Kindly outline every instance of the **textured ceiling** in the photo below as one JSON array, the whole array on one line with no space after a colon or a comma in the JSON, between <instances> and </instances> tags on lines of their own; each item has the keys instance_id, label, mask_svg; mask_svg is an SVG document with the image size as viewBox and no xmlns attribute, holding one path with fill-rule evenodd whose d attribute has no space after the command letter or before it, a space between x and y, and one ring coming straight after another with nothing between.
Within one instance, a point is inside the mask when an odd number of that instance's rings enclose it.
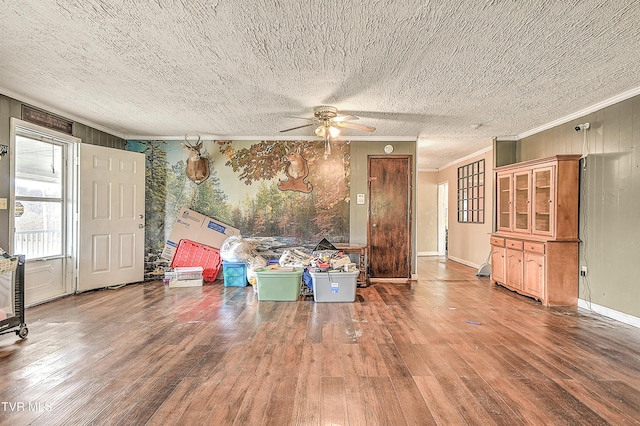
<instances>
[{"instance_id":1,"label":"textured ceiling","mask_svg":"<svg viewBox=\"0 0 640 426\"><path fill-rule=\"evenodd\" d=\"M372 140L418 140L420 169L432 169L491 145L492 136L519 135L640 86L640 11L637 1L589 0L380 1L218 0L109 0L0 0L0 92L130 138L199 135L223 138L307 138L314 135L311 127L283 134L278 131L307 123L297 117L310 117L314 106L327 104L360 118L359 123L378 128L371 134L345 129L346 138Z\"/></svg>"}]
</instances>

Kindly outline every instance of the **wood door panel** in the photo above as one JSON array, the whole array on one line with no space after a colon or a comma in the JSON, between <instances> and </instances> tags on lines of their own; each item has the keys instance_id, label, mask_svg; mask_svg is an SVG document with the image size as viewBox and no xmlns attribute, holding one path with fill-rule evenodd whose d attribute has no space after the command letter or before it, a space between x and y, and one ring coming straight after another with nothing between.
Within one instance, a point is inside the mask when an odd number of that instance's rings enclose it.
<instances>
[{"instance_id":1,"label":"wood door panel","mask_svg":"<svg viewBox=\"0 0 640 426\"><path fill-rule=\"evenodd\" d=\"M369 262L371 278L410 278L411 240L411 191L410 187L411 177L411 158L403 157L369 157L369 238Z\"/></svg>"},{"instance_id":2,"label":"wood door panel","mask_svg":"<svg viewBox=\"0 0 640 426\"><path fill-rule=\"evenodd\" d=\"M543 290L545 282L544 267L544 255L542 254L531 252L524 252L524 291L537 298L543 297Z\"/></svg>"},{"instance_id":3,"label":"wood door panel","mask_svg":"<svg viewBox=\"0 0 640 426\"><path fill-rule=\"evenodd\" d=\"M506 268L506 262L505 258L506 254L506 249L503 247L492 245L491 250L492 279L497 282L503 283L505 282Z\"/></svg>"},{"instance_id":4,"label":"wood door panel","mask_svg":"<svg viewBox=\"0 0 640 426\"><path fill-rule=\"evenodd\" d=\"M507 249L506 252L506 284L511 287L517 290L523 290L523 252L519 250Z\"/></svg>"}]
</instances>

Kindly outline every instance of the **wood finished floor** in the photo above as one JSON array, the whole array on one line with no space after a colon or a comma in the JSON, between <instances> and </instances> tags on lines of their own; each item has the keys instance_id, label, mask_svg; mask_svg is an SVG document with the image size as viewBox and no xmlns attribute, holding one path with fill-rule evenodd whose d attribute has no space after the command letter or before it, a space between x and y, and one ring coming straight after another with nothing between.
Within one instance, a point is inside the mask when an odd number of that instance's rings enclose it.
<instances>
[{"instance_id":1,"label":"wood finished floor","mask_svg":"<svg viewBox=\"0 0 640 426\"><path fill-rule=\"evenodd\" d=\"M159 281L71 296L26 310L30 335L22 342L14 334L0 336L0 425L102 425L111 424L134 425L459 425L559 425L640 424L640 330L575 308L545 308L532 300L490 284L488 277L475 277L475 270L440 258L419 258L419 281L408 285L379 283L358 290L356 303L314 303L312 298L293 302L258 302L251 288L223 287L219 282L202 288L166 289Z\"/></svg>"}]
</instances>

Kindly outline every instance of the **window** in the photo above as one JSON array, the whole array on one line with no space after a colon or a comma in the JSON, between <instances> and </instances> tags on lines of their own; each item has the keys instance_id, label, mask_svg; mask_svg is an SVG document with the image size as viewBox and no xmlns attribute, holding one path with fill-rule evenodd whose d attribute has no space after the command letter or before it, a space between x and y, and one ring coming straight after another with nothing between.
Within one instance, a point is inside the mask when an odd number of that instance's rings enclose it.
<instances>
[{"instance_id":1,"label":"window","mask_svg":"<svg viewBox=\"0 0 640 426\"><path fill-rule=\"evenodd\" d=\"M484 223L484 199L485 161L483 159L458 168L458 173L457 177L458 183L457 203L458 218L458 222L475 223Z\"/></svg>"},{"instance_id":2,"label":"window","mask_svg":"<svg viewBox=\"0 0 640 426\"><path fill-rule=\"evenodd\" d=\"M65 204L65 146L53 138L18 129L15 140L15 216L14 223L15 229L14 252L24 254L29 259L64 256Z\"/></svg>"}]
</instances>

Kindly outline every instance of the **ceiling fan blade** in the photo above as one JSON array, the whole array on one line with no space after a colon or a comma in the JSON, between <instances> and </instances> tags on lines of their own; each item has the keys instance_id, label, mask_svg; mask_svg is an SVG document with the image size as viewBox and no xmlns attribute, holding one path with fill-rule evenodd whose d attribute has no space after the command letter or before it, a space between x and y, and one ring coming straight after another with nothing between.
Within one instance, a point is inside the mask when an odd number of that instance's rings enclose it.
<instances>
[{"instance_id":1,"label":"ceiling fan blade","mask_svg":"<svg viewBox=\"0 0 640 426\"><path fill-rule=\"evenodd\" d=\"M357 117L349 115L339 115L341 116L336 116L336 117L332 119L332 121L336 122L351 121L360 119Z\"/></svg>"},{"instance_id":2,"label":"ceiling fan blade","mask_svg":"<svg viewBox=\"0 0 640 426\"><path fill-rule=\"evenodd\" d=\"M291 116L284 116L287 118L292 118L305 120L309 121L313 121L318 120L314 117L309 117Z\"/></svg>"},{"instance_id":3,"label":"ceiling fan blade","mask_svg":"<svg viewBox=\"0 0 640 426\"><path fill-rule=\"evenodd\" d=\"M283 132L286 132L302 128L313 126L316 124L314 123L309 123L311 124L307 124L283 130L280 130L281 134Z\"/></svg>"},{"instance_id":4,"label":"ceiling fan blade","mask_svg":"<svg viewBox=\"0 0 640 426\"><path fill-rule=\"evenodd\" d=\"M334 123L339 127L341 127L353 129L368 132L372 132L376 130L376 128L374 127L359 124L347 122L336 122L338 123Z\"/></svg>"}]
</instances>

